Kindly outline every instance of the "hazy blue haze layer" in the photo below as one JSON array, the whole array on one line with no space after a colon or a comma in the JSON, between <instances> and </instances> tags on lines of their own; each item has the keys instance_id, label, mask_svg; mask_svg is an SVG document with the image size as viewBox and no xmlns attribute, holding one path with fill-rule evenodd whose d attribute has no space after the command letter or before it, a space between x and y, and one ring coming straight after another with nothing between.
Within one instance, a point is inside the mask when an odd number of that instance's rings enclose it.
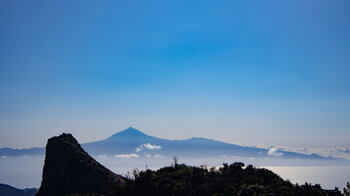
<instances>
[{"instance_id":1,"label":"hazy blue haze layer","mask_svg":"<svg viewBox=\"0 0 350 196\"><path fill-rule=\"evenodd\" d=\"M320 183L323 188L328 188L332 189L336 186L341 188L345 186L347 181L349 181L350 170L350 166L288 166L268 165L267 163L258 165L259 166L268 168L280 175L285 179L289 179L294 183L302 184L306 181L310 183ZM42 169L44 162L44 156L29 156L27 157L20 157L4 159L0 159L0 182L14 186L18 188L39 187L41 181ZM116 173L124 175L136 168L143 170L147 167L152 169L156 169L162 167L167 166L172 164L172 158L140 159L123 159L112 157L108 157L104 158L96 157L97 160L111 170ZM247 159L220 158L222 159L180 159L179 162L197 166L205 164L208 166L221 166L223 162L243 161L248 164L255 162L251 160Z\"/></svg>"}]
</instances>

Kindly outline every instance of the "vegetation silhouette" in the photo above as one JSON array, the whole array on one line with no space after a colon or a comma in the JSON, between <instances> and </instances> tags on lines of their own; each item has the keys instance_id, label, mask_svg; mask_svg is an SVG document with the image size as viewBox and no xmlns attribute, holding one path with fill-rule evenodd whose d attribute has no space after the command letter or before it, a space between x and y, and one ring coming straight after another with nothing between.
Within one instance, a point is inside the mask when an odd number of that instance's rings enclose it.
<instances>
[{"instance_id":1,"label":"vegetation silhouette","mask_svg":"<svg viewBox=\"0 0 350 196\"><path fill-rule=\"evenodd\" d=\"M175 195L179 196L184 195L196 196L197 195L205 196L213 195L217 196L236 195L246 196L255 195L299 195L297 196L327 195L326 191L322 189L320 185L313 186L307 183L301 186L292 184L291 182L283 180L280 176L267 169L261 168L257 168L251 165L245 167L244 163L238 162L230 164L224 163L222 167L218 168L201 166L202 167L189 166L177 163L177 158L174 158L174 164L168 167L164 167L155 171L147 169L145 171L133 170L133 177L128 179L127 183L127 187L121 195Z\"/></svg>"},{"instance_id":2,"label":"vegetation silhouette","mask_svg":"<svg viewBox=\"0 0 350 196\"><path fill-rule=\"evenodd\" d=\"M345 196L350 196L350 184L348 181L346 185L346 186L343 190Z\"/></svg>"}]
</instances>

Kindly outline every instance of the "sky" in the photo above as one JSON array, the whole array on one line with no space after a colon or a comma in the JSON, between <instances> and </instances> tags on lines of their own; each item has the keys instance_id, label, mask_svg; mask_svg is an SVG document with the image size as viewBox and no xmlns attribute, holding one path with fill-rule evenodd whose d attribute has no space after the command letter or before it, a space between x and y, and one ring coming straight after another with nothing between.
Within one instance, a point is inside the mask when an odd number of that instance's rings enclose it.
<instances>
[{"instance_id":1,"label":"sky","mask_svg":"<svg viewBox=\"0 0 350 196\"><path fill-rule=\"evenodd\" d=\"M251 143L297 147L349 147L350 132L350 0L299 0L197 1L168 1L160 0L138 1L84 1L49 1L39 0L25 1L1 0L0 5L0 147L15 147L19 148L45 145L48 138L64 132L71 132L81 143L103 139L131 126L153 136L170 139L183 139L193 137L204 137L232 143Z\"/></svg>"}]
</instances>

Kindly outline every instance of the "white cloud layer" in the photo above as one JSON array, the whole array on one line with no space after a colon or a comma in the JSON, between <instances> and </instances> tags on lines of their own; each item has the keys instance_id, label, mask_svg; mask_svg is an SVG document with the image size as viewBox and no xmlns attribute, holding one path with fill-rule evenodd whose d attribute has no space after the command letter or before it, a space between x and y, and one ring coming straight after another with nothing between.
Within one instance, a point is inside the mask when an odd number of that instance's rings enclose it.
<instances>
[{"instance_id":1,"label":"white cloud layer","mask_svg":"<svg viewBox=\"0 0 350 196\"><path fill-rule=\"evenodd\" d=\"M116 158L124 158L128 159L133 158L139 158L140 156L134 153L130 153L132 154L120 154L113 156Z\"/></svg>"},{"instance_id":2,"label":"white cloud layer","mask_svg":"<svg viewBox=\"0 0 350 196\"><path fill-rule=\"evenodd\" d=\"M318 155L325 156L332 156L338 158L344 158L350 160L350 147L346 146L347 147L338 147L320 148L300 147L288 147L284 146L268 145L264 144L248 143L238 143L239 145L262 148L269 150L270 154L272 155L276 152L280 151L280 150L287 151L295 152L309 155L313 153L320 154ZM276 151L274 149L279 149Z\"/></svg>"},{"instance_id":3,"label":"white cloud layer","mask_svg":"<svg viewBox=\"0 0 350 196\"><path fill-rule=\"evenodd\" d=\"M339 147L335 147L333 148L325 149L326 152L335 153L335 154L340 153L350 153L350 148L343 148Z\"/></svg>"},{"instance_id":4,"label":"white cloud layer","mask_svg":"<svg viewBox=\"0 0 350 196\"><path fill-rule=\"evenodd\" d=\"M268 155L271 156L280 156L284 153L277 151L280 149L273 147L271 147L268 152Z\"/></svg>"},{"instance_id":5,"label":"white cloud layer","mask_svg":"<svg viewBox=\"0 0 350 196\"><path fill-rule=\"evenodd\" d=\"M222 155L219 157L226 158L239 159L245 159L243 157L232 155Z\"/></svg>"},{"instance_id":6,"label":"white cloud layer","mask_svg":"<svg viewBox=\"0 0 350 196\"><path fill-rule=\"evenodd\" d=\"M153 145L149 143L145 144L143 144L136 148L135 151L138 152L139 152L145 149L152 150L158 150L162 148L162 147L157 145Z\"/></svg>"},{"instance_id":7,"label":"white cloud layer","mask_svg":"<svg viewBox=\"0 0 350 196\"><path fill-rule=\"evenodd\" d=\"M155 158L165 158L165 157L157 153L152 157Z\"/></svg>"}]
</instances>

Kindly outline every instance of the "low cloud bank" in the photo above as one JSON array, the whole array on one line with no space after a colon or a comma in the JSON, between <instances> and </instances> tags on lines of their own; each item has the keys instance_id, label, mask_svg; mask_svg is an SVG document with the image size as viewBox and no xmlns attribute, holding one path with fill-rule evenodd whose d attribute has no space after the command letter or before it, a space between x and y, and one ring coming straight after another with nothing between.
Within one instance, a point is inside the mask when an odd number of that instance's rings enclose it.
<instances>
[{"instance_id":1,"label":"low cloud bank","mask_svg":"<svg viewBox=\"0 0 350 196\"><path fill-rule=\"evenodd\" d=\"M279 156L283 155L283 153L278 151L280 150L279 149L274 147L271 147L268 152L268 155L271 156Z\"/></svg>"},{"instance_id":2,"label":"low cloud bank","mask_svg":"<svg viewBox=\"0 0 350 196\"><path fill-rule=\"evenodd\" d=\"M135 151L138 152L139 152L145 149L152 150L157 150L162 149L162 146L155 145L155 144L153 145L149 143L145 144L143 144L136 148Z\"/></svg>"},{"instance_id":3,"label":"low cloud bank","mask_svg":"<svg viewBox=\"0 0 350 196\"><path fill-rule=\"evenodd\" d=\"M120 154L113 156L116 158L124 158L128 159L133 158L139 158L140 156L134 153L130 153L132 154Z\"/></svg>"}]
</instances>

